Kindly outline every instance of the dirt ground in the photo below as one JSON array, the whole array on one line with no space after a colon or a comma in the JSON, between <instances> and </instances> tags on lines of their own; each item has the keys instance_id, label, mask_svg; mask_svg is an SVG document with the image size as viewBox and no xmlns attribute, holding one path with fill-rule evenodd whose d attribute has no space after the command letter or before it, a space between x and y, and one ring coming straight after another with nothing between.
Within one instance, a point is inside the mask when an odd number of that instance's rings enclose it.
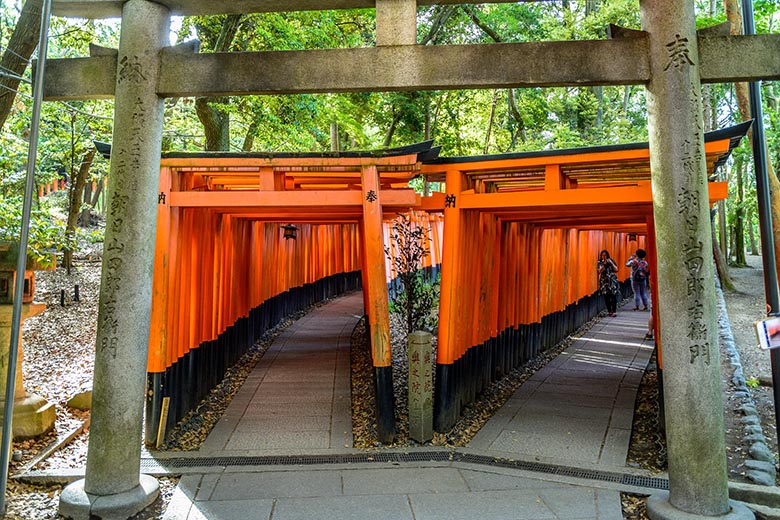
<instances>
[{"instance_id":1,"label":"dirt ground","mask_svg":"<svg viewBox=\"0 0 780 520\"><path fill-rule=\"evenodd\" d=\"M735 285L736 291L724 290L724 297L733 335L739 352L743 371L760 416L762 428L769 447L774 453L777 461L778 446L771 373L770 354L758 348L753 322L766 317L765 296L761 256L747 256L748 267L741 268L731 267L729 271ZM744 460L746 448L742 442L743 433L740 425L736 422L741 415L736 409L740 404L738 400L726 398L724 402L725 408L727 452L729 460L729 479L734 480L742 480L742 470L740 461ZM724 387L727 391L730 384L731 371L724 370ZM728 366L728 360L722 360L722 366Z\"/></svg>"}]
</instances>

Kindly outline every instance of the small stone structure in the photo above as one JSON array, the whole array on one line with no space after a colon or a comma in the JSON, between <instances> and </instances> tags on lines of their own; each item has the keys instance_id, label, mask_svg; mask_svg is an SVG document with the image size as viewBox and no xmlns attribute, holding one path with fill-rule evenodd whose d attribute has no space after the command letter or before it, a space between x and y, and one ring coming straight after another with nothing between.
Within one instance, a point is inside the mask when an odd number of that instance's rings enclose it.
<instances>
[{"instance_id":1,"label":"small stone structure","mask_svg":"<svg viewBox=\"0 0 780 520\"><path fill-rule=\"evenodd\" d=\"M56 416L54 406L42 397L35 394L28 394L23 387L22 366L23 354L21 336L20 334L18 347L19 351L15 382L15 395L13 409L12 431L14 439L24 439L36 437L51 430L54 426ZM13 244L1 244L0 249L0 414L5 412L6 376L8 369L10 349L16 264L19 247ZM26 318L42 313L45 309L45 305L32 303L34 295L34 271L30 269L25 271L23 300L20 330Z\"/></svg>"},{"instance_id":2,"label":"small stone structure","mask_svg":"<svg viewBox=\"0 0 780 520\"><path fill-rule=\"evenodd\" d=\"M432 336L429 332L417 331L409 334L408 339L409 372L408 379L409 423L409 436L418 442L423 443L432 439L433 435L433 383L432 372L433 368L432 349Z\"/></svg>"}]
</instances>

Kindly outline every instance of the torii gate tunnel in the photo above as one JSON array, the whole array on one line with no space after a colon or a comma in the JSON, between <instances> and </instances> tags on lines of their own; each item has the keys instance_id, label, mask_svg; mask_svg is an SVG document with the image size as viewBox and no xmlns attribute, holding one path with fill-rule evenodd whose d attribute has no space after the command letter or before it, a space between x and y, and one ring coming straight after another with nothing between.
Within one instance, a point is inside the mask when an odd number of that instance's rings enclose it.
<instances>
[{"instance_id":1,"label":"torii gate tunnel","mask_svg":"<svg viewBox=\"0 0 780 520\"><path fill-rule=\"evenodd\" d=\"M593 265L601 249L608 249L616 259L626 258L639 246L654 254L649 158L647 144L460 158L438 158L427 142L415 147L371 153L291 154L166 154L162 160L149 360L146 441L153 444L158 433L162 398L170 397L167 428L188 412L221 380L225 371L263 333L289 315L330 296L362 287L371 334L371 349L376 378L379 435L388 442L395 432L386 284L396 275L384 252L396 246L389 240L391 220L400 212L412 214L415 225L424 227L430 253L422 266L441 269L441 301L435 389L435 428L445 432L456 422L461 410L494 380L541 354L603 309ZM708 170L714 172L749 128L749 123L706 135ZM407 187L410 178L421 173L432 181L446 181L446 191L422 198ZM727 184L710 182L710 202L727 197ZM282 226L290 224L297 226L297 240L285 239ZM620 267L624 296L628 290L628 268Z\"/></svg>"}]
</instances>

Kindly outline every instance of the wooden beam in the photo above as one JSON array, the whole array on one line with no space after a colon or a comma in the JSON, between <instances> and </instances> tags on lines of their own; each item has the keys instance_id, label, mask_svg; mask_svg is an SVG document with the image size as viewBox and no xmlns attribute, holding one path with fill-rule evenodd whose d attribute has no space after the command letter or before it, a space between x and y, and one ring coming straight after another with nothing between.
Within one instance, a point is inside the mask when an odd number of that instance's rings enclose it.
<instances>
[{"instance_id":1,"label":"wooden beam","mask_svg":"<svg viewBox=\"0 0 780 520\"><path fill-rule=\"evenodd\" d=\"M548 164L545 168L545 185L544 187L545 191L559 191L564 188L564 178L561 172L561 168L560 164Z\"/></svg>"},{"instance_id":2,"label":"wooden beam","mask_svg":"<svg viewBox=\"0 0 780 520\"><path fill-rule=\"evenodd\" d=\"M496 211L504 209L561 206L571 207L576 206L583 208L603 206L616 204L620 205L631 204L652 204L652 188L648 181L635 186L562 190L553 192L537 191L509 192L502 193L461 194L459 204L460 209L475 209ZM710 202L727 198L727 184L722 182L709 183L710 189Z\"/></svg>"},{"instance_id":3,"label":"wooden beam","mask_svg":"<svg viewBox=\"0 0 780 520\"><path fill-rule=\"evenodd\" d=\"M191 207L214 208L239 207L243 208L252 207L326 207L330 206L341 207L362 207L362 192L355 190L338 191L334 190L308 191L224 191L198 192L171 192L170 197L170 207ZM416 207L420 205L420 195L409 189L407 190L390 190L380 192L383 206L397 206Z\"/></svg>"}]
</instances>

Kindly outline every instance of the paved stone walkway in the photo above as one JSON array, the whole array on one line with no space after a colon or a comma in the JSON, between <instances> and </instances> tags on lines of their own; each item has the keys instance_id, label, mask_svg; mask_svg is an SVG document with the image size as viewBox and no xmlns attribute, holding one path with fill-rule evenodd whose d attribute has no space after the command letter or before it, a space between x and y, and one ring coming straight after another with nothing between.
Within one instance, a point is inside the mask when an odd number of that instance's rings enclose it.
<instances>
[{"instance_id":1,"label":"paved stone walkway","mask_svg":"<svg viewBox=\"0 0 780 520\"><path fill-rule=\"evenodd\" d=\"M363 312L362 293L353 293L316 309L296 322L277 337L231 402L226 412L209 435L200 451L205 455L241 455L260 452L264 454L323 453L335 450L341 452L352 446L350 367L350 335Z\"/></svg>"},{"instance_id":2,"label":"paved stone walkway","mask_svg":"<svg viewBox=\"0 0 780 520\"><path fill-rule=\"evenodd\" d=\"M619 485L541 473L455 462L385 463L361 464L326 464L310 466L223 466L199 469L184 475L164 516L165 520L292 520L296 519L449 520L497 519L542 520L620 520L621 516ZM483 428L464 452L517 460L528 460L595 470L624 469L636 389L653 346L643 339L648 313L622 310L616 318L605 318L527 382ZM349 375L349 336L362 310L362 296L358 293L337 300L303 317L280 335L234 400L197 455L209 457L352 453Z\"/></svg>"},{"instance_id":3,"label":"paved stone walkway","mask_svg":"<svg viewBox=\"0 0 780 520\"><path fill-rule=\"evenodd\" d=\"M631 311L633 303L624 307L616 317L602 319L561 354L532 376L475 436L468 447L502 453L507 457L535 460L568 465L587 464L601 467L624 468L627 455L637 389L654 347L653 340L644 340L649 312Z\"/></svg>"}]
</instances>

